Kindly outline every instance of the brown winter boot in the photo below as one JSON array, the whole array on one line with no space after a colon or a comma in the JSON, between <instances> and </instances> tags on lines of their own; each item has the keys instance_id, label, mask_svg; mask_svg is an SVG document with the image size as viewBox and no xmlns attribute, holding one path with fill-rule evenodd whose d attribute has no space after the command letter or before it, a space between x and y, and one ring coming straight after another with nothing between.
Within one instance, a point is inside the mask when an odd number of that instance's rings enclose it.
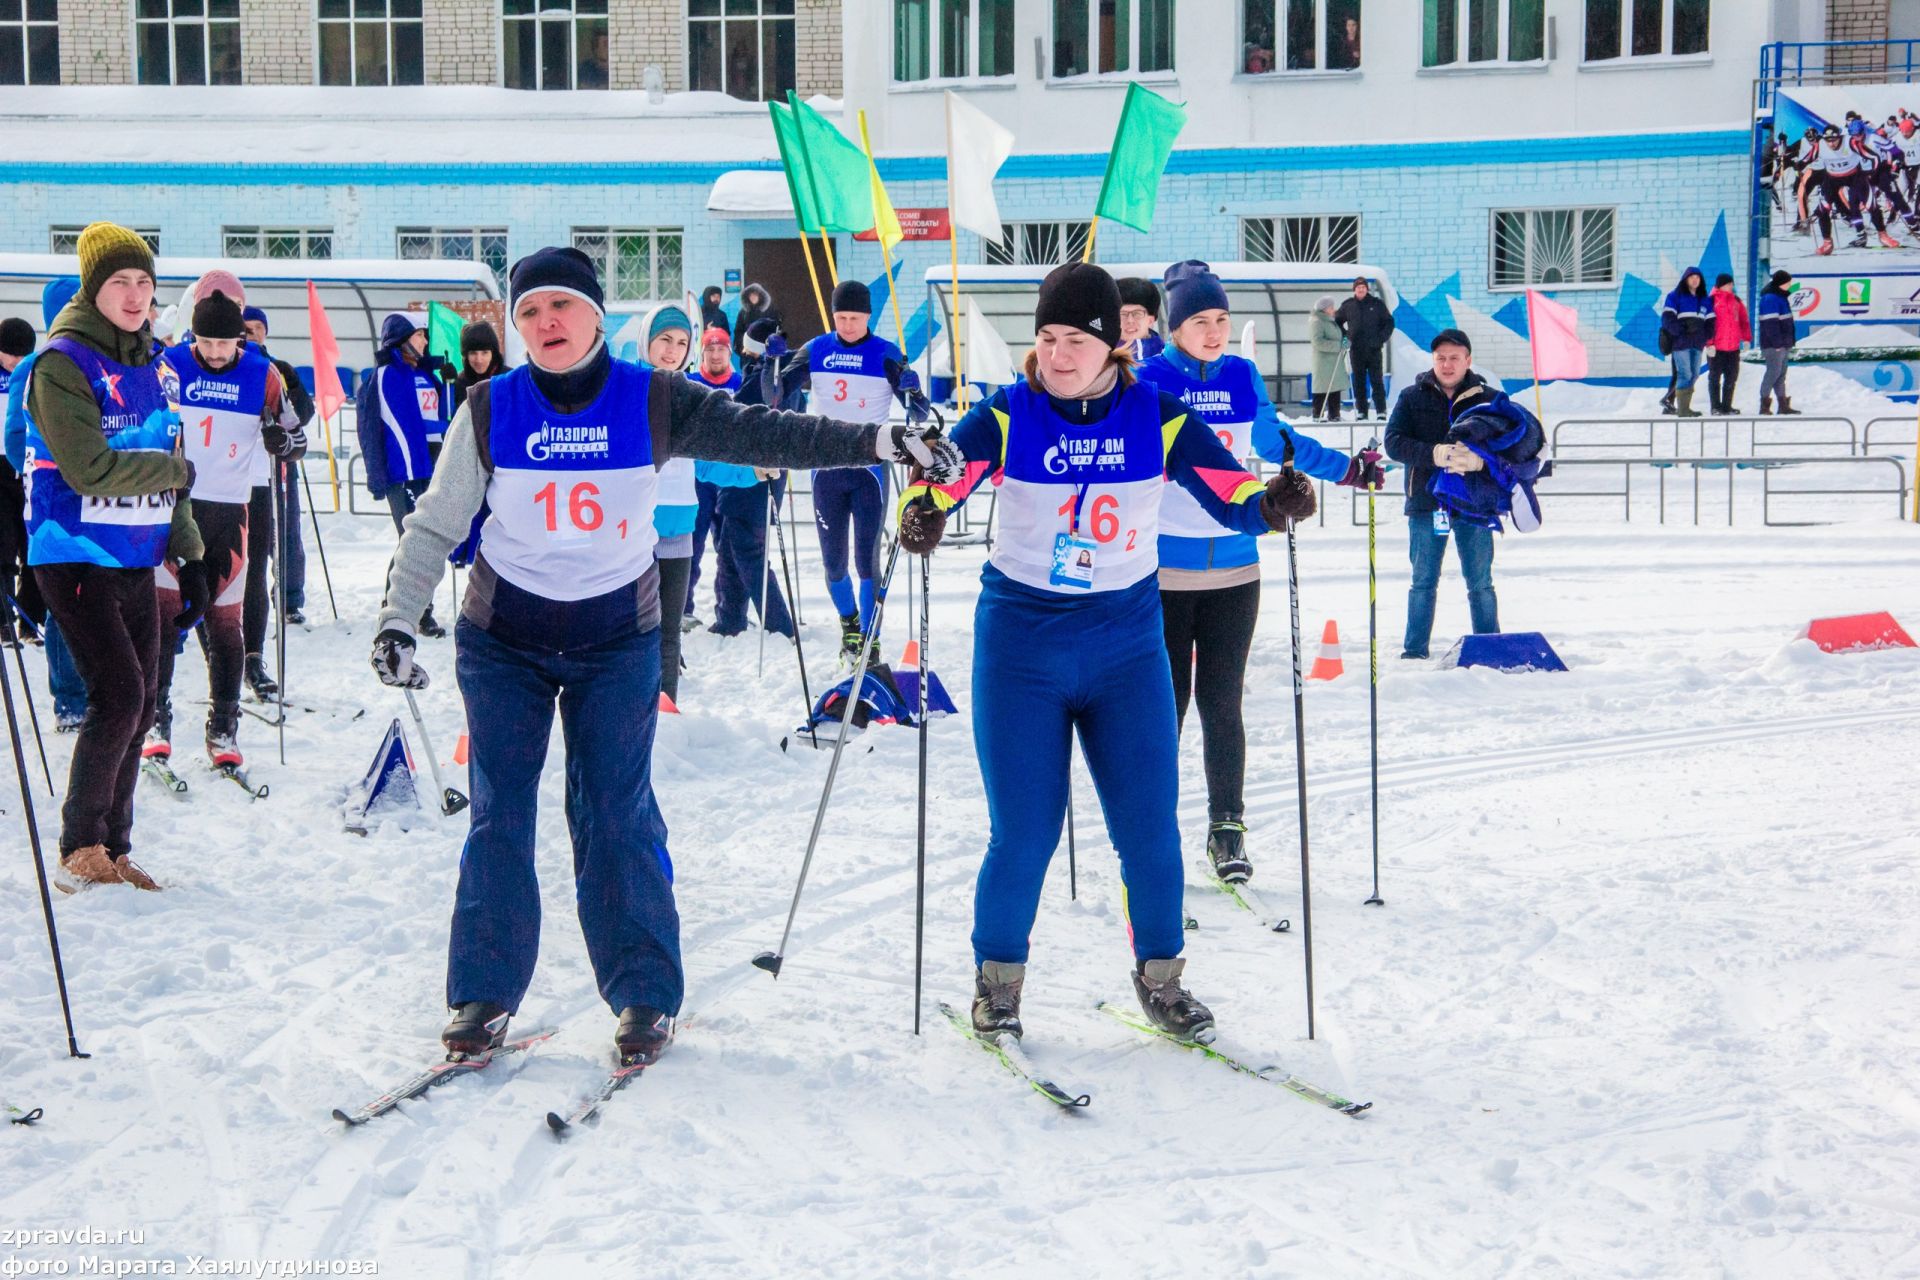
<instances>
[{"instance_id":1,"label":"brown winter boot","mask_svg":"<svg viewBox=\"0 0 1920 1280\"><path fill-rule=\"evenodd\" d=\"M161 886L128 855L123 855L114 861L122 881L138 889L148 891L160 891Z\"/></svg>"},{"instance_id":2,"label":"brown winter boot","mask_svg":"<svg viewBox=\"0 0 1920 1280\"><path fill-rule=\"evenodd\" d=\"M65 893L73 894L93 885L119 884L124 882L118 864L108 854L103 843L78 848L60 857L54 878L55 886Z\"/></svg>"}]
</instances>

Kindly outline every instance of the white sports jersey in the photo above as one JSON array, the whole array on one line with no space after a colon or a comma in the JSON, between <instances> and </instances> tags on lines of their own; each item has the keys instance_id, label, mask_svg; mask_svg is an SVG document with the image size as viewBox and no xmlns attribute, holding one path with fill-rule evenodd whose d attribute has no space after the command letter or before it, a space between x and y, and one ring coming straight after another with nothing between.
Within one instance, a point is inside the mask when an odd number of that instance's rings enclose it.
<instances>
[{"instance_id":1,"label":"white sports jersey","mask_svg":"<svg viewBox=\"0 0 1920 1280\"><path fill-rule=\"evenodd\" d=\"M231 366L217 373L204 369L194 355L190 344L168 348L163 357L178 376L184 453L196 468L191 497L205 502L246 503L250 498L257 458L263 466L266 453L261 433L267 381L273 366L255 351L245 350Z\"/></svg>"}]
</instances>

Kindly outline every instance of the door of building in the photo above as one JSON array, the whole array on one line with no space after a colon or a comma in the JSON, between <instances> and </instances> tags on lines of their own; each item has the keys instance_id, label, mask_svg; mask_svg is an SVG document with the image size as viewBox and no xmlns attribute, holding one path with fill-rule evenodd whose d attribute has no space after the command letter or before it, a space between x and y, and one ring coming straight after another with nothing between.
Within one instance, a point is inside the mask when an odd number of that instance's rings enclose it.
<instances>
[{"instance_id":1,"label":"door of building","mask_svg":"<svg viewBox=\"0 0 1920 1280\"><path fill-rule=\"evenodd\" d=\"M743 243L744 284L759 284L767 291L780 315L789 345L795 348L823 332L805 255L811 254L823 295L830 289L830 275L818 236L804 241L798 238L766 239L747 238ZM833 247L837 259L841 246L836 242Z\"/></svg>"}]
</instances>

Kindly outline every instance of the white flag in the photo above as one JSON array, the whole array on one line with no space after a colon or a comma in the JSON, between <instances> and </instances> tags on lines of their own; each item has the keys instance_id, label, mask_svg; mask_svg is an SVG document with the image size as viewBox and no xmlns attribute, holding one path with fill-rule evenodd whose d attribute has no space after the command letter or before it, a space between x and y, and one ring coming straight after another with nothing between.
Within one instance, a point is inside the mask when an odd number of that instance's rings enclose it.
<instances>
[{"instance_id":1,"label":"white flag","mask_svg":"<svg viewBox=\"0 0 1920 1280\"><path fill-rule=\"evenodd\" d=\"M962 354L968 381L994 387L1010 384L1015 380L1012 354L1004 339L981 312L977 298L969 294L966 301L968 317Z\"/></svg>"},{"instance_id":2,"label":"white flag","mask_svg":"<svg viewBox=\"0 0 1920 1280\"><path fill-rule=\"evenodd\" d=\"M947 115L949 198L952 222L996 243L1005 234L991 184L995 175L1014 148L1014 135L983 112L949 91L945 93Z\"/></svg>"}]
</instances>

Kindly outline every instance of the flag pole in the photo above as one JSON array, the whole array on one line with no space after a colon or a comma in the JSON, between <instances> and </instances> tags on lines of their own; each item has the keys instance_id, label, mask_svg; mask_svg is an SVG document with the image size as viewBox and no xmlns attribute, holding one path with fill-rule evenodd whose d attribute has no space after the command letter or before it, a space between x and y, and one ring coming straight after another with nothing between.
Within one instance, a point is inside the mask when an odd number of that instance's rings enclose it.
<instances>
[{"instance_id":1,"label":"flag pole","mask_svg":"<svg viewBox=\"0 0 1920 1280\"><path fill-rule=\"evenodd\" d=\"M1534 297L1535 291L1529 288L1526 292L1526 309L1528 324L1528 336L1531 364L1534 382L1534 396L1536 403L1536 418L1544 425L1545 420L1541 396L1541 387L1537 355L1537 330L1534 314Z\"/></svg>"},{"instance_id":2,"label":"flag pole","mask_svg":"<svg viewBox=\"0 0 1920 1280\"><path fill-rule=\"evenodd\" d=\"M960 289L957 254L958 227L953 213L953 179L952 166L953 148L951 122L952 95L950 90L946 95L945 116L948 167L948 201L951 281L950 294L950 354L954 377L955 400L961 415L967 411L967 384L964 378L962 330L964 326L960 304ZM929 380L933 374L929 360Z\"/></svg>"},{"instance_id":3,"label":"flag pole","mask_svg":"<svg viewBox=\"0 0 1920 1280\"><path fill-rule=\"evenodd\" d=\"M890 248L885 238L884 230L880 227L876 208L875 235L882 249L891 309L896 327L896 340L903 353L906 346L902 321L898 303ZM856 112L863 150L867 159L872 180L876 187L880 187L880 181L871 147L865 110L861 109Z\"/></svg>"},{"instance_id":4,"label":"flag pole","mask_svg":"<svg viewBox=\"0 0 1920 1280\"><path fill-rule=\"evenodd\" d=\"M1096 237L1100 219L1097 212L1091 220L1082 259L1082 262L1091 262L1091 257L1094 250Z\"/></svg>"}]
</instances>

